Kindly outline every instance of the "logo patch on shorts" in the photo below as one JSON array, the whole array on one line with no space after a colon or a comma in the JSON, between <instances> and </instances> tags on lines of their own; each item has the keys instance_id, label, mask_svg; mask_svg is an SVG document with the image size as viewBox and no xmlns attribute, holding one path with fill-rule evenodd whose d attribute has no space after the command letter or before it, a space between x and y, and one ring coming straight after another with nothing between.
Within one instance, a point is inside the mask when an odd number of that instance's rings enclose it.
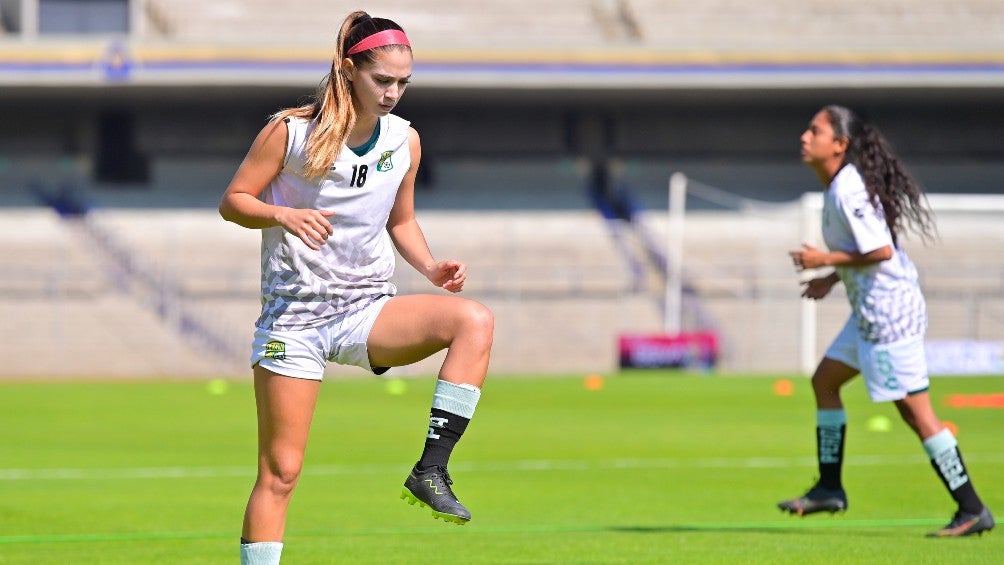
<instances>
[{"instance_id":1,"label":"logo patch on shorts","mask_svg":"<svg viewBox=\"0 0 1004 565\"><path fill-rule=\"evenodd\" d=\"M285 360L285 343L280 341L271 341L265 344L265 348L264 357L279 360Z\"/></svg>"}]
</instances>

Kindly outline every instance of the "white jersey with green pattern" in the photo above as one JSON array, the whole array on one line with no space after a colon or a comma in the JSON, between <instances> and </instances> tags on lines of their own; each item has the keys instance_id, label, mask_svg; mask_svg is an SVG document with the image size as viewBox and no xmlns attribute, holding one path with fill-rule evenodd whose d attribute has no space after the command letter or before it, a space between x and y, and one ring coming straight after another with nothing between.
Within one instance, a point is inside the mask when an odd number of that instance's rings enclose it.
<instances>
[{"instance_id":1,"label":"white jersey with green pattern","mask_svg":"<svg viewBox=\"0 0 1004 565\"><path fill-rule=\"evenodd\" d=\"M322 326L336 316L364 306L376 297L396 294L396 286L389 281L395 269L395 254L386 227L400 184L411 163L409 144L409 122L393 115L380 117L372 146L361 156L345 145L326 175L316 179L303 178L307 141L315 121L293 118L286 119L288 131L286 153L282 169L262 194L265 203L288 207L331 211L335 214L329 218L334 232L318 251L312 250L297 237L280 227L262 229L262 310L257 327L276 330L296 330Z\"/></svg>"},{"instance_id":2,"label":"white jersey with green pattern","mask_svg":"<svg viewBox=\"0 0 1004 565\"><path fill-rule=\"evenodd\" d=\"M862 267L837 266L836 270L845 287L860 338L872 343L892 343L925 335L927 324L926 304L919 284L916 267L902 248L894 244L881 204L875 207L870 200L862 177L854 165L848 163L838 172L825 192L822 216L824 241L830 250L864 254L888 245L893 248L893 256L888 260Z\"/></svg>"}]
</instances>

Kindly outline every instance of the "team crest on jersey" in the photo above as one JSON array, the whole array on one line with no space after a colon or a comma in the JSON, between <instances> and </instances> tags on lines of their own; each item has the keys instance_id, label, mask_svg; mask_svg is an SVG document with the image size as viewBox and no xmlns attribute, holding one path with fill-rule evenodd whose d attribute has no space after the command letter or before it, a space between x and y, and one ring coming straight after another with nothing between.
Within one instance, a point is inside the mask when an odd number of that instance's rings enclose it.
<instances>
[{"instance_id":1,"label":"team crest on jersey","mask_svg":"<svg viewBox=\"0 0 1004 565\"><path fill-rule=\"evenodd\" d=\"M271 341L265 344L265 348L264 357L279 360L285 360L285 343L280 341Z\"/></svg>"},{"instance_id":2,"label":"team crest on jersey","mask_svg":"<svg viewBox=\"0 0 1004 565\"><path fill-rule=\"evenodd\" d=\"M377 164L377 171L382 172L390 171L393 167L392 159L393 151L384 151L381 155Z\"/></svg>"}]
</instances>

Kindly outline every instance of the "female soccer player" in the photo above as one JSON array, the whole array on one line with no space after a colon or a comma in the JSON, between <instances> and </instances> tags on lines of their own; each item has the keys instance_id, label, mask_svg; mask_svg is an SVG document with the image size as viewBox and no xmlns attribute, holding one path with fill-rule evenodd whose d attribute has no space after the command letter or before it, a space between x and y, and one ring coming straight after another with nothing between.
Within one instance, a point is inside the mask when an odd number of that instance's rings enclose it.
<instances>
[{"instance_id":1,"label":"female soccer player","mask_svg":"<svg viewBox=\"0 0 1004 565\"><path fill-rule=\"evenodd\" d=\"M455 294L463 289L467 275L464 262L434 259L414 214L414 186L421 153L419 134L406 121L390 113L404 94L412 73L412 50L403 29L393 21L354 11L341 24L330 73L311 104L279 111L257 136L223 196L219 211L225 220L262 231L262 310L256 324L251 354L258 419L258 474L246 508L241 541L242 563L279 563L288 504L299 477L310 424L327 360L379 372L423 359L445 348L448 352L437 379L423 453L406 479L401 497L431 507L433 516L463 525L472 517L452 492L447 460L474 413L488 368L494 321L491 312L480 303L444 294L399 296L390 280L395 264L394 249L434 285Z\"/></svg>"},{"instance_id":2,"label":"female soccer player","mask_svg":"<svg viewBox=\"0 0 1004 565\"><path fill-rule=\"evenodd\" d=\"M931 404L924 351L924 336L927 324L926 307L914 265L898 243L903 231L910 227L925 237L931 237L935 226L919 185L909 176L878 130L844 107L832 105L818 111L801 137L801 159L814 171L825 188L821 230L829 252L807 245L789 254L797 270L834 267L829 275L807 281L802 296L814 300L823 299L837 282L843 282L851 307L851 316L826 353L811 379L817 405L817 451L820 479L804 496L778 503L782 510L798 515L846 510L848 503L841 481L846 418L840 395L840 388L858 374L863 374L872 402L893 401L906 424L918 435L938 475L959 507L950 523L928 535L932 537L958 537L992 530L995 521L976 493L952 433L938 419Z\"/></svg>"}]
</instances>

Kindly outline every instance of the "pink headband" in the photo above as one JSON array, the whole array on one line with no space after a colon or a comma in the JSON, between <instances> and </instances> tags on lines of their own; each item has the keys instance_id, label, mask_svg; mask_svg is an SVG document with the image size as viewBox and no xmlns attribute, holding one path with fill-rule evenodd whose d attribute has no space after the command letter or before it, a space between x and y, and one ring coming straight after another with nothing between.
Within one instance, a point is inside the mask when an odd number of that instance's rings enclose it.
<instances>
[{"instance_id":1,"label":"pink headband","mask_svg":"<svg viewBox=\"0 0 1004 565\"><path fill-rule=\"evenodd\" d=\"M373 34L361 40L353 46L347 51L347 55L352 55L364 51L379 47L390 45L406 45L410 47L410 43L407 37L403 31L392 29L387 29Z\"/></svg>"}]
</instances>

